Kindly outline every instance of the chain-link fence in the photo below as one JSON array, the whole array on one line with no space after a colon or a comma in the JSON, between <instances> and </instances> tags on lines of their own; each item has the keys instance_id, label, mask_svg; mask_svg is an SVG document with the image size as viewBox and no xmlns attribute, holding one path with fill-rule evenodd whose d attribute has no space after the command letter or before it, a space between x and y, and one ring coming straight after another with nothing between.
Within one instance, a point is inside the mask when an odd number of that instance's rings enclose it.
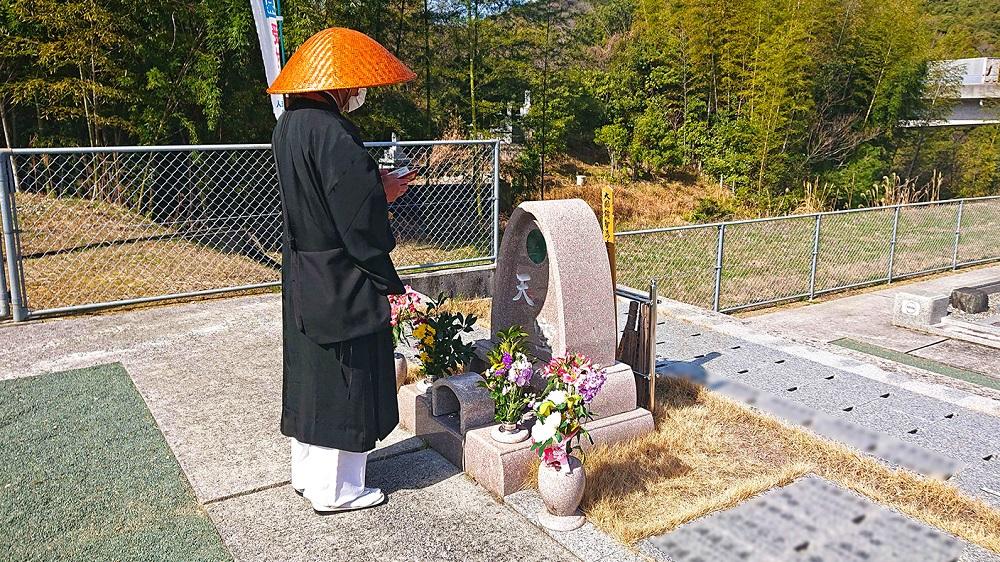
<instances>
[{"instance_id":1,"label":"chain-link fence","mask_svg":"<svg viewBox=\"0 0 1000 562\"><path fill-rule=\"evenodd\" d=\"M280 282L281 216L275 166L269 145L211 145L205 146L21 149L0 152L0 180L10 301L2 303L17 318L146 301L274 286ZM419 173L406 194L389 207L398 246L391 256L400 272L494 260L497 246L498 141L367 142L372 157L383 167L407 166Z\"/></svg>"},{"instance_id":2,"label":"chain-link fence","mask_svg":"<svg viewBox=\"0 0 1000 562\"><path fill-rule=\"evenodd\" d=\"M1000 259L1000 196L752 220L623 232L617 234L617 275L620 283L640 289L652 277L660 281L660 295L720 311L729 312L815 296L826 293L992 261Z\"/></svg>"}]
</instances>

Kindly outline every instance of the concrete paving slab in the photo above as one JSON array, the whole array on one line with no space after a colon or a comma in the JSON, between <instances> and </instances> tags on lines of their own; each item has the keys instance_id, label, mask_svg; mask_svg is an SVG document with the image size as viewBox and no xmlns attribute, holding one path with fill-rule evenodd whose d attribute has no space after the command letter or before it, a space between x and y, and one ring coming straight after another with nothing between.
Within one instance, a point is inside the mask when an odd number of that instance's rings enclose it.
<instances>
[{"instance_id":1,"label":"concrete paving slab","mask_svg":"<svg viewBox=\"0 0 1000 562\"><path fill-rule=\"evenodd\" d=\"M850 412L845 413L844 418L902 440L911 430L929 426L930 421L884 405L881 400L872 402L854 407Z\"/></svg>"},{"instance_id":2,"label":"concrete paving slab","mask_svg":"<svg viewBox=\"0 0 1000 562\"><path fill-rule=\"evenodd\" d=\"M551 531L543 528L551 537L584 562L638 562L644 559L613 538L603 532L588 520L583 526L575 530L566 532ZM537 491L530 489L512 494L504 498L505 502L532 524L538 525L538 515L544 508L544 503Z\"/></svg>"},{"instance_id":3,"label":"concrete paving slab","mask_svg":"<svg viewBox=\"0 0 1000 562\"><path fill-rule=\"evenodd\" d=\"M212 504L209 511L225 543L237 560L259 561L330 560L371 561L475 561L494 562L498 556L513 560L573 561L578 559L553 540L470 481L445 459L432 450L427 449L372 463L368 469L368 485L382 487L389 497L385 504L366 510L321 516L316 515L307 501L294 494L289 486L282 486Z\"/></svg>"},{"instance_id":4,"label":"concrete paving slab","mask_svg":"<svg viewBox=\"0 0 1000 562\"><path fill-rule=\"evenodd\" d=\"M1000 462L995 457L990 461L982 461L965 469L955 476L953 480L956 485L963 489L975 489L980 491L979 497L995 508L1000 509L1000 472L996 465Z\"/></svg>"},{"instance_id":5,"label":"concrete paving slab","mask_svg":"<svg viewBox=\"0 0 1000 562\"><path fill-rule=\"evenodd\" d=\"M787 486L768 491L734 508L713 514L682 526L669 533L643 541L653 548L642 548L643 552L662 560L668 559L680 562L699 560L728 561L798 560L821 561L929 561L952 562L968 549L979 555L982 550L943 532L881 506L853 492L815 476L806 476Z\"/></svg>"},{"instance_id":6,"label":"concrete paving slab","mask_svg":"<svg viewBox=\"0 0 1000 562\"><path fill-rule=\"evenodd\" d=\"M991 376L1000 379L1000 353L995 349L959 340L949 339L933 345L910 351L908 352L912 355Z\"/></svg>"},{"instance_id":7,"label":"concrete paving slab","mask_svg":"<svg viewBox=\"0 0 1000 562\"><path fill-rule=\"evenodd\" d=\"M893 298L880 292L854 296L771 313L767 313L747 319L748 324L779 333L795 333L814 340L828 342L848 336L898 351L905 351L941 341L943 337L893 327L891 320ZM879 313L884 309L886 314ZM817 321L818 317L825 321Z\"/></svg>"}]
</instances>

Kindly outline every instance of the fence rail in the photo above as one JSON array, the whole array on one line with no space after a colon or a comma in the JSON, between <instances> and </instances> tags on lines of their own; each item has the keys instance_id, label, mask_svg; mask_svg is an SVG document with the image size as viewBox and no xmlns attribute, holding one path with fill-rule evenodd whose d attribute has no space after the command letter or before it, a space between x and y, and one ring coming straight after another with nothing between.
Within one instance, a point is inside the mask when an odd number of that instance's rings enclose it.
<instances>
[{"instance_id":1,"label":"fence rail","mask_svg":"<svg viewBox=\"0 0 1000 562\"><path fill-rule=\"evenodd\" d=\"M0 316L11 313L17 321L34 316L273 286L280 284L281 252L281 216L276 171L269 144L130 147L10 149L0 151L0 216L3 220L6 277L0 272ZM390 205L391 223L398 242L392 256L400 272L495 260L498 244L499 141L493 140L366 142L372 157L385 167L407 166L419 172L406 195Z\"/></svg>"},{"instance_id":2,"label":"fence rail","mask_svg":"<svg viewBox=\"0 0 1000 562\"><path fill-rule=\"evenodd\" d=\"M822 294L1000 260L1000 197L982 197L810 214L619 232L617 243L618 282L640 288L651 276L659 281L661 294L695 305L729 312L815 297Z\"/></svg>"},{"instance_id":3,"label":"fence rail","mask_svg":"<svg viewBox=\"0 0 1000 562\"><path fill-rule=\"evenodd\" d=\"M112 306L274 286L280 283L280 204L270 144L0 150L0 215L4 238L0 250L0 317L25 318ZM618 281L626 286L643 287L653 277L662 295L728 313L1000 259L1000 197L985 197L813 214L618 232ZM421 172L406 196L389 207L398 245L392 256L400 271L495 261L499 242L499 142L495 140L367 142L372 158L387 166L406 165Z\"/></svg>"}]
</instances>

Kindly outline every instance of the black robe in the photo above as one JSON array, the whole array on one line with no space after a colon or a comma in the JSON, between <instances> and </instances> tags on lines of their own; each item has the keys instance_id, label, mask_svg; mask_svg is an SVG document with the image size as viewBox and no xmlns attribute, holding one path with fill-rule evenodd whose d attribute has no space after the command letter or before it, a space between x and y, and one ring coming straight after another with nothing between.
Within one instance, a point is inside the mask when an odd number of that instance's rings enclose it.
<instances>
[{"instance_id":1,"label":"black robe","mask_svg":"<svg viewBox=\"0 0 1000 562\"><path fill-rule=\"evenodd\" d=\"M310 100L296 99L278 120L272 139L283 209L282 300L283 340L283 391L281 432L304 443L356 452L369 451L399 423L387 294L402 294L403 286L388 254L396 244L388 223L387 201L377 166L359 139L357 129L334 105Z\"/></svg>"}]
</instances>

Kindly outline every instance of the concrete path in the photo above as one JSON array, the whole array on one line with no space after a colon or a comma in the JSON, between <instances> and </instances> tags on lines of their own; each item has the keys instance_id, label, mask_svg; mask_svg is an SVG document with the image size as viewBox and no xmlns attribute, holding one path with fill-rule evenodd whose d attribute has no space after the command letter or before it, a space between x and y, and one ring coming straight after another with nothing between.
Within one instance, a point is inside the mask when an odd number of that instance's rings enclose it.
<instances>
[{"instance_id":1,"label":"concrete path","mask_svg":"<svg viewBox=\"0 0 1000 562\"><path fill-rule=\"evenodd\" d=\"M980 373L1000 379L1000 351L971 343L898 327L892 325L892 312L895 295L899 292L922 291L949 294L954 288L1000 280L1000 266L992 266L937 277L929 280L894 284L882 290L755 315L746 319L746 325L796 341L824 344L843 338L849 338L916 357L933 360L947 365ZM897 365L893 367L934 382L1000 399L1000 391L987 389L951 378ZM864 360L879 361L872 356L856 354Z\"/></svg>"},{"instance_id":2,"label":"concrete path","mask_svg":"<svg viewBox=\"0 0 1000 562\"><path fill-rule=\"evenodd\" d=\"M319 517L288 485L288 442L278 431L281 386L280 295L272 294L150 308L119 313L35 322L24 325L0 324L0 378L5 379L121 361L133 379L202 504L206 507L231 553L239 560L495 560L498 554L510 559L571 560L578 559L522 516L488 494L415 437L397 429L373 454L368 472L370 484L390 492L387 504L362 512Z\"/></svg>"}]
</instances>

